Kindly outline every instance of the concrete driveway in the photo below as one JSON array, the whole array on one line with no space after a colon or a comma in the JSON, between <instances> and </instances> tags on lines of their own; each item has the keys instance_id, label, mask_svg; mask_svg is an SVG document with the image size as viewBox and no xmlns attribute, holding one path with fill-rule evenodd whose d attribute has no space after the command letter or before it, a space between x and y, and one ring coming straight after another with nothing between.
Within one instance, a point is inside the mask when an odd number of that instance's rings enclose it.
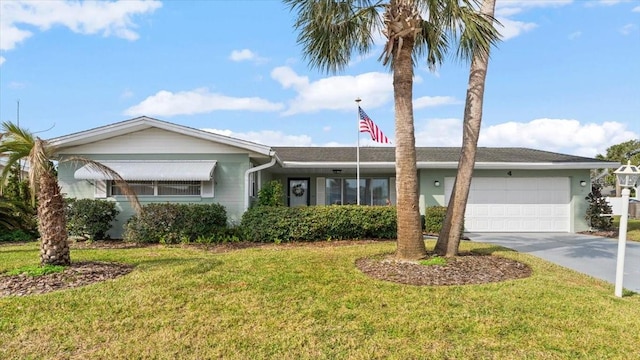
<instances>
[{"instance_id":1,"label":"concrete driveway","mask_svg":"<svg viewBox=\"0 0 640 360\"><path fill-rule=\"evenodd\" d=\"M616 283L615 278L617 258L617 239L613 239L588 235L564 233L465 233L472 241L496 244L505 247L524 253L530 254L557 264L597 278L605 280L612 284ZM640 242L627 242L625 260L625 268L623 280L623 287L629 290L640 293Z\"/></svg>"}]
</instances>

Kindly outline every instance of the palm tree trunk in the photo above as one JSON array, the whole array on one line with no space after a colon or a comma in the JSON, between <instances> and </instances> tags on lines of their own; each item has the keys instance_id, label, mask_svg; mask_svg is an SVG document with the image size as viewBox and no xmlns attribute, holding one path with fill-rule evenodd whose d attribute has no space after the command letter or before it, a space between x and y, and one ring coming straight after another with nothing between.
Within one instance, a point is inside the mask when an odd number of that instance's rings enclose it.
<instances>
[{"instance_id":1,"label":"palm tree trunk","mask_svg":"<svg viewBox=\"0 0 640 360\"><path fill-rule=\"evenodd\" d=\"M457 174L454 184L442 230L438 238L434 251L439 255L450 257L457 256L463 228L464 216L474 168L482 117L484 90L489 57L488 53L484 54L476 52L473 57L470 69L464 116L463 141ZM495 9L495 0L484 0L481 9L482 13L492 17Z\"/></svg>"},{"instance_id":2,"label":"palm tree trunk","mask_svg":"<svg viewBox=\"0 0 640 360\"><path fill-rule=\"evenodd\" d=\"M420 215L418 205L418 177L416 163L415 137L412 100L413 74L413 67L412 54L414 43L411 39L405 38L399 51L394 57L392 65L395 107L396 163L397 215L397 222L398 232L396 257L400 259L413 260L424 258L427 254L422 234Z\"/></svg>"},{"instance_id":3,"label":"palm tree trunk","mask_svg":"<svg viewBox=\"0 0 640 360\"><path fill-rule=\"evenodd\" d=\"M39 180L38 201L38 209L39 229L41 237L41 248L40 253L41 261L41 265L70 265L70 251L67 239L66 220L64 212L64 202L55 175L48 171L43 173Z\"/></svg>"}]
</instances>

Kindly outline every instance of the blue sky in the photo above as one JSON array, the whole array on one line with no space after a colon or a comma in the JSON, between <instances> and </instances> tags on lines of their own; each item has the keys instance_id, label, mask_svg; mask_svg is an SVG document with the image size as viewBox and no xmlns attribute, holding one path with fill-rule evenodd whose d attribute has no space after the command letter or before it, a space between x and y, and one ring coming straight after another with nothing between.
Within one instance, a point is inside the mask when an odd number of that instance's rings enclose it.
<instances>
[{"instance_id":1,"label":"blue sky","mask_svg":"<svg viewBox=\"0 0 640 360\"><path fill-rule=\"evenodd\" d=\"M330 146L355 146L358 136L356 98L362 98L361 106L393 142L394 135L392 75L377 61L383 41L367 56L354 58L347 70L337 74L320 73L308 65L296 40L292 14L278 1L134 1L112 2L44 1L0 1L0 121L17 121L17 101L20 105L20 124L47 139L144 115L167 121L271 145ZM480 146L518 146L588 156L604 153L608 146L640 137L640 0L498 0L496 16L502 23L503 41L493 50L487 80ZM416 140L418 146L460 146L469 65L450 58L435 73L428 70L424 60L416 66L414 92ZM360 135L362 144L371 144L365 133Z\"/></svg>"}]
</instances>

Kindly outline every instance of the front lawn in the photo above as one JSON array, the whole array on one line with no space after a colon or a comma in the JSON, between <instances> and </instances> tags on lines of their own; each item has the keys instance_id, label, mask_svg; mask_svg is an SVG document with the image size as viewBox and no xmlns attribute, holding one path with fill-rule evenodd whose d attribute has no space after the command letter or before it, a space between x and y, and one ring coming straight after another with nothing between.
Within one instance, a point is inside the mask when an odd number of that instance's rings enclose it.
<instances>
[{"instance_id":1,"label":"front lawn","mask_svg":"<svg viewBox=\"0 0 640 360\"><path fill-rule=\"evenodd\" d=\"M394 251L395 242L382 242L365 245L329 246L306 246L274 245L222 253L211 252L201 249L163 246L126 249L73 249L73 261L116 261L135 265L134 270L126 276L89 286L34 296L0 298L0 359L46 358L103 359L153 358L158 359L430 359L476 359L483 358L506 359L627 359L640 357L640 295L614 298L612 285L529 256L489 245L465 242L463 249L479 249L526 263L532 267L533 275L529 278L493 284L437 287L403 285L371 279L354 267L357 258ZM38 244L0 246L0 272L38 263Z\"/></svg>"},{"instance_id":2,"label":"front lawn","mask_svg":"<svg viewBox=\"0 0 640 360\"><path fill-rule=\"evenodd\" d=\"M629 218L627 226L627 240L634 241L640 241L640 219L635 219ZM620 216L615 216L613 220L614 227L619 230Z\"/></svg>"}]
</instances>

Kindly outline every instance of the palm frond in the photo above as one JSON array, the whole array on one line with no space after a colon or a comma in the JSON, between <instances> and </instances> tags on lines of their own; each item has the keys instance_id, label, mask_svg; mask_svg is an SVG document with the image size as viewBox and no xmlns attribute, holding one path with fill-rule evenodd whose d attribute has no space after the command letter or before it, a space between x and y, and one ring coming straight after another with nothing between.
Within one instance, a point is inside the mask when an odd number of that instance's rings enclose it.
<instances>
[{"instance_id":1,"label":"palm frond","mask_svg":"<svg viewBox=\"0 0 640 360\"><path fill-rule=\"evenodd\" d=\"M487 56L491 47L498 43L500 35L494 24L500 25L496 19L479 12L479 0L424 0L417 2L423 12L428 13L428 20L424 20L420 36L416 41L415 54L416 58L426 55L427 64L432 70L442 63L446 54L453 44L457 44L455 58L466 62L470 61L475 53Z\"/></svg>"},{"instance_id":2,"label":"palm frond","mask_svg":"<svg viewBox=\"0 0 640 360\"><path fill-rule=\"evenodd\" d=\"M326 72L334 73L343 69L348 65L354 51L360 54L367 54L373 45L373 35L380 27L381 21L378 9L383 6L382 1L362 0L283 0L292 12L297 12L297 18L293 26L299 31L297 42L304 47L304 56L311 66Z\"/></svg>"},{"instance_id":3,"label":"palm frond","mask_svg":"<svg viewBox=\"0 0 640 360\"><path fill-rule=\"evenodd\" d=\"M136 193L127 182L119 173L107 166L97 161L82 157L75 156L63 159L59 162L67 162L80 163L88 167L92 171L102 175L106 178L111 179L127 198L131 204L134 210L137 214L141 214L142 208Z\"/></svg>"}]
</instances>

